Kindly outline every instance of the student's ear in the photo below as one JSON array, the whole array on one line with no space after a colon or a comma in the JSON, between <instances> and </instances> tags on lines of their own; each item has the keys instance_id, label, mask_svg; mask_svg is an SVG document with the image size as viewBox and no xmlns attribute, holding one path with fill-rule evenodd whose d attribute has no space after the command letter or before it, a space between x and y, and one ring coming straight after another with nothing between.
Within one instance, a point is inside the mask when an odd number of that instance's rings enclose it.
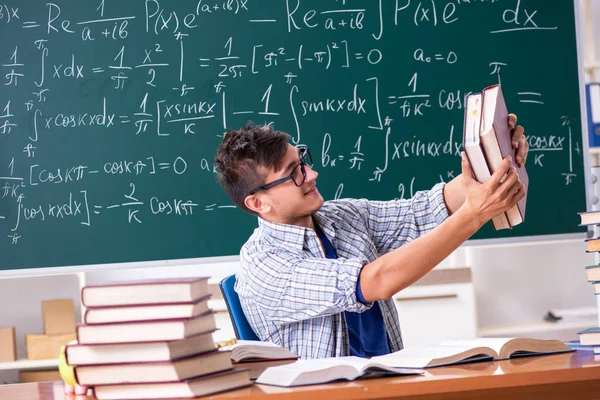
<instances>
[{"instance_id":1,"label":"student's ear","mask_svg":"<svg viewBox=\"0 0 600 400\"><path fill-rule=\"evenodd\" d=\"M259 214L264 214L270 210L270 204L261 196L257 194L246 196L244 203L247 208Z\"/></svg>"}]
</instances>

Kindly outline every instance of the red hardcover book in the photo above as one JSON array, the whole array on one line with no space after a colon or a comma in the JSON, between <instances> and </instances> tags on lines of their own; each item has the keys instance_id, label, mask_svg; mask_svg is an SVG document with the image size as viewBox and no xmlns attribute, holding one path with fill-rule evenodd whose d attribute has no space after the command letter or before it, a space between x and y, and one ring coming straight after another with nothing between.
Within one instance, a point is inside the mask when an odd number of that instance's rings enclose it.
<instances>
[{"instance_id":1,"label":"red hardcover book","mask_svg":"<svg viewBox=\"0 0 600 400\"><path fill-rule=\"evenodd\" d=\"M111 385L117 384L136 383L176 382L233 368L229 353L216 350L208 353L200 354L178 360L161 362L139 362L119 364L81 366L75 367L75 377L79 385L86 386Z\"/></svg>"},{"instance_id":2,"label":"red hardcover book","mask_svg":"<svg viewBox=\"0 0 600 400\"><path fill-rule=\"evenodd\" d=\"M119 306L87 308L84 317L84 324L95 324L125 322L152 320L192 318L205 313L209 310L208 302L210 295L202 298L194 302L166 304L146 305Z\"/></svg>"},{"instance_id":3,"label":"red hardcover book","mask_svg":"<svg viewBox=\"0 0 600 400\"><path fill-rule=\"evenodd\" d=\"M520 181L524 185L526 195L519 201L517 205L506 211L507 218L511 226L517 225L524 221L525 217L528 185L529 183L528 175L525 167L519 167L516 161L516 150L512 146L512 133L508 125L508 112L507 108L500 85L494 85L484 89L482 93L482 112L481 131L480 138L490 170L493 173L497 170L504 157L511 156L512 160L512 165L515 169Z\"/></svg>"},{"instance_id":4,"label":"red hardcover book","mask_svg":"<svg viewBox=\"0 0 600 400\"><path fill-rule=\"evenodd\" d=\"M233 369L227 371L221 372L192 379L181 382L163 383L153 383L110 385L102 385L94 387L94 394L97 400L113 400L120 399L124 400L145 399L162 399L185 398L192 398L249 386L253 383L249 378L247 370L241 369Z\"/></svg>"},{"instance_id":5,"label":"red hardcover book","mask_svg":"<svg viewBox=\"0 0 600 400\"><path fill-rule=\"evenodd\" d=\"M216 349L212 335L214 331L211 331L180 340L153 342L125 343L82 345L84 344L68 344L65 349L65 353L67 364L75 366L143 362L155 362L176 360L197 354L206 352Z\"/></svg>"},{"instance_id":6,"label":"red hardcover book","mask_svg":"<svg viewBox=\"0 0 600 400\"><path fill-rule=\"evenodd\" d=\"M463 146L475 178L478 182L483 183L487 182L491 178L491 173L487 163L480 137L480 130L482 107L482 93L475 93L467 96L464 117L463 140ZM506 214L504 212L492 218L491 222L494 230L508 229L511 227L508 221Z\"/></svg>"},{"instance_id":7,"label":"red hardcover book","mask_svg":"<svg viewBox=\"0 0 600 400\"><path fill-rule=\"evenodd\" d=\"M208 286L208 277L195 277L193 278L159 279L151 280L113 283L101 285L90 285L82 288L81 296L82 304L87 307L100 307L130 305L164 304L190 302L194 302L205 296L209 295Z\"/></svg>"},{"instance_id":8,"label":"red hardcover book","mask_svg":"<svg viewBox=\"0 0 600 400\"><path fill-rule=\"evenodd\" d=\"M155 320L151 321L139 321L123 323L116 323L87 325L81 324L76 327L77 340L79 344L125 343L150 342L177 340L187 338L202 333L216 330L216 323L212 310L197 317L188 319Z\"/></svg>"}]
</instances>

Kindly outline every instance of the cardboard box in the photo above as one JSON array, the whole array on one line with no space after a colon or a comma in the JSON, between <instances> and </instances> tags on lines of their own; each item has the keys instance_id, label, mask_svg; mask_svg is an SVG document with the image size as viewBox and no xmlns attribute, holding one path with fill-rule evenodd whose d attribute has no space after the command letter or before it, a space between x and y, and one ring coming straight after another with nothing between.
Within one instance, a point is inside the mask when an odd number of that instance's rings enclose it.
<instances>
[{"instance_id":1,"label":"cardboard box","mask_svg":"<svg viewBox=\"0 0 600 400\"><path fill-rule=\"evenodd\" d=\"M15 327L2 327L0 330L0 362L8 362L16 360L16 344Z\"/></svg>"},{"instance_id":2,"label":"cardboard box","mask_svg":"<svg viewBox=\"0 0 600 400\"><path fill-rule=\"evenodd\" d=\"M19 371L19 379L20 383L40 382L53 381L58 381L62 380L60 375L58 369L51 369L49 370L23 370Z\"/></svg>"},{"instance_id":3,"label":"cardboard box","mask_svg":"<svg viewBox=\"0 0 600 400\"><path fill-rule=\"evenodd\" d=\"M42 306L44 333L48 335L71 333L75 331L75 316L74 303L72 299L59 299L55 300L43 301Z\"/></svg>"},{"instance_id":4,"label":"cardboard box","mask_svg":"<svg viewBox=\"0 0 600 400\"><path fill-rule=\"evenodd\" d=\"M72 340L76 340L76 333L70 333L57 335L31 334L25 335L27 359L33 360L44 359L59 359L60 348Z\"/></svg>"}]
</instances>

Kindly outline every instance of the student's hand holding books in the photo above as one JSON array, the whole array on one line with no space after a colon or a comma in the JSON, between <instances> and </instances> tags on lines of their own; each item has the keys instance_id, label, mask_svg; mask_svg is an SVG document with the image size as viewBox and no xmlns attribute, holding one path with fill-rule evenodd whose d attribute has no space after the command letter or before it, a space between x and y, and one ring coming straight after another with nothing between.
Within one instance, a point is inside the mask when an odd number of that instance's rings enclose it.
<instances>
[{"instance_id":1,"label":"student's hand holding books","mask_svg":"<svg viewBox=\"0 0 600 400\"><path fill-rule=\"evenodd\" d=\"M525 167L529 146L524 133L524 128L517 124L517 116L508 112L502 91L499 85L493 85L486 88L480 93L471 93L466 100L463 139L463 145L472 171L476 180L481 183L486 183L500 166L504 159L510 156L512 161L512 169L516 172L518 179L524 186L524 195L516 205L510 208L505 212L492 217L492 225L495 230L509 229L522 223L525 219L527 193L529 178Z\"/></svg>"},{"instance_id":2,"label":"student's hand holding books","mask_svg":"<svg viewBox=\"0 0 600 400\"><path fill-rule=\"evenodd\" d=\"M494 217L504 212L512 207L525 196L525 187L521 183L515 170L511 166L511 161L508 156L503 160L498 168L487 182L483 183L478 182L473 176L470 164L464 151L461 152L462 162L462 180L466 195L465 201L463 205L469 209L476 220L482 225Z\"/></svg>"},{"instance_id":3,"label":"student's hand holding books","mask_svg":"<svg viewBox=\"0 0 600 400\"><path fill-rule=\"evenodd\" d=\"M523 167L526 161L529 149L529 145L524 134L524 129L521 125L517 125L517 116L512 113L508 115L508 125L512 132L512 145L516 150L516 161L519 167Z\"/></svg>"}]
</instances>

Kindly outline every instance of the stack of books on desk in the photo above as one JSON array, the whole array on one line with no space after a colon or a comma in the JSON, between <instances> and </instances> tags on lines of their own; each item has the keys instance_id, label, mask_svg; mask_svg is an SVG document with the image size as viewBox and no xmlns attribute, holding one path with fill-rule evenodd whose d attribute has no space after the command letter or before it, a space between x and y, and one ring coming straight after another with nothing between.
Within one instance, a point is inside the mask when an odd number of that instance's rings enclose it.
<instances>
[{"instance_id":1,"label":"stack of books on desk","mask_svg":"<svg viewBox=\"0 0 600 400\"><path fill-rule=\"evenodd\" d=\"M577 333L579 337L579 341L578 346L592 347L595 354L600 354L600 327L591 327ZM600 264L586 266L585 268L587 279L594 287L596 295L600 294ZM593 211L589 212L583 212L579 213L581 220L580 226L593 226L600 225L600 211ZM600 252L600 237L594 237L586 240L586 252Z\"/></svg>"},{"instance_id":2,"label":"stack of books on desk","mask_svg":"<svg viewBox=\"0 0 600 400\"><path fill-rule=\"evenodd\" d=\"M252 384L247 370L233 368L229 352L218 351L211 335L217 329L213 311L208 308L208 278L193 278L188 279L150 281L93 286L87 286L82 289L82 304L87 307L83 323L76 328L77 344L68 345L65 352L67 363L75 367L75 377L79 385L92 387L97 399L147 399L196 397Z\"/></svg>"}]
</instances>

